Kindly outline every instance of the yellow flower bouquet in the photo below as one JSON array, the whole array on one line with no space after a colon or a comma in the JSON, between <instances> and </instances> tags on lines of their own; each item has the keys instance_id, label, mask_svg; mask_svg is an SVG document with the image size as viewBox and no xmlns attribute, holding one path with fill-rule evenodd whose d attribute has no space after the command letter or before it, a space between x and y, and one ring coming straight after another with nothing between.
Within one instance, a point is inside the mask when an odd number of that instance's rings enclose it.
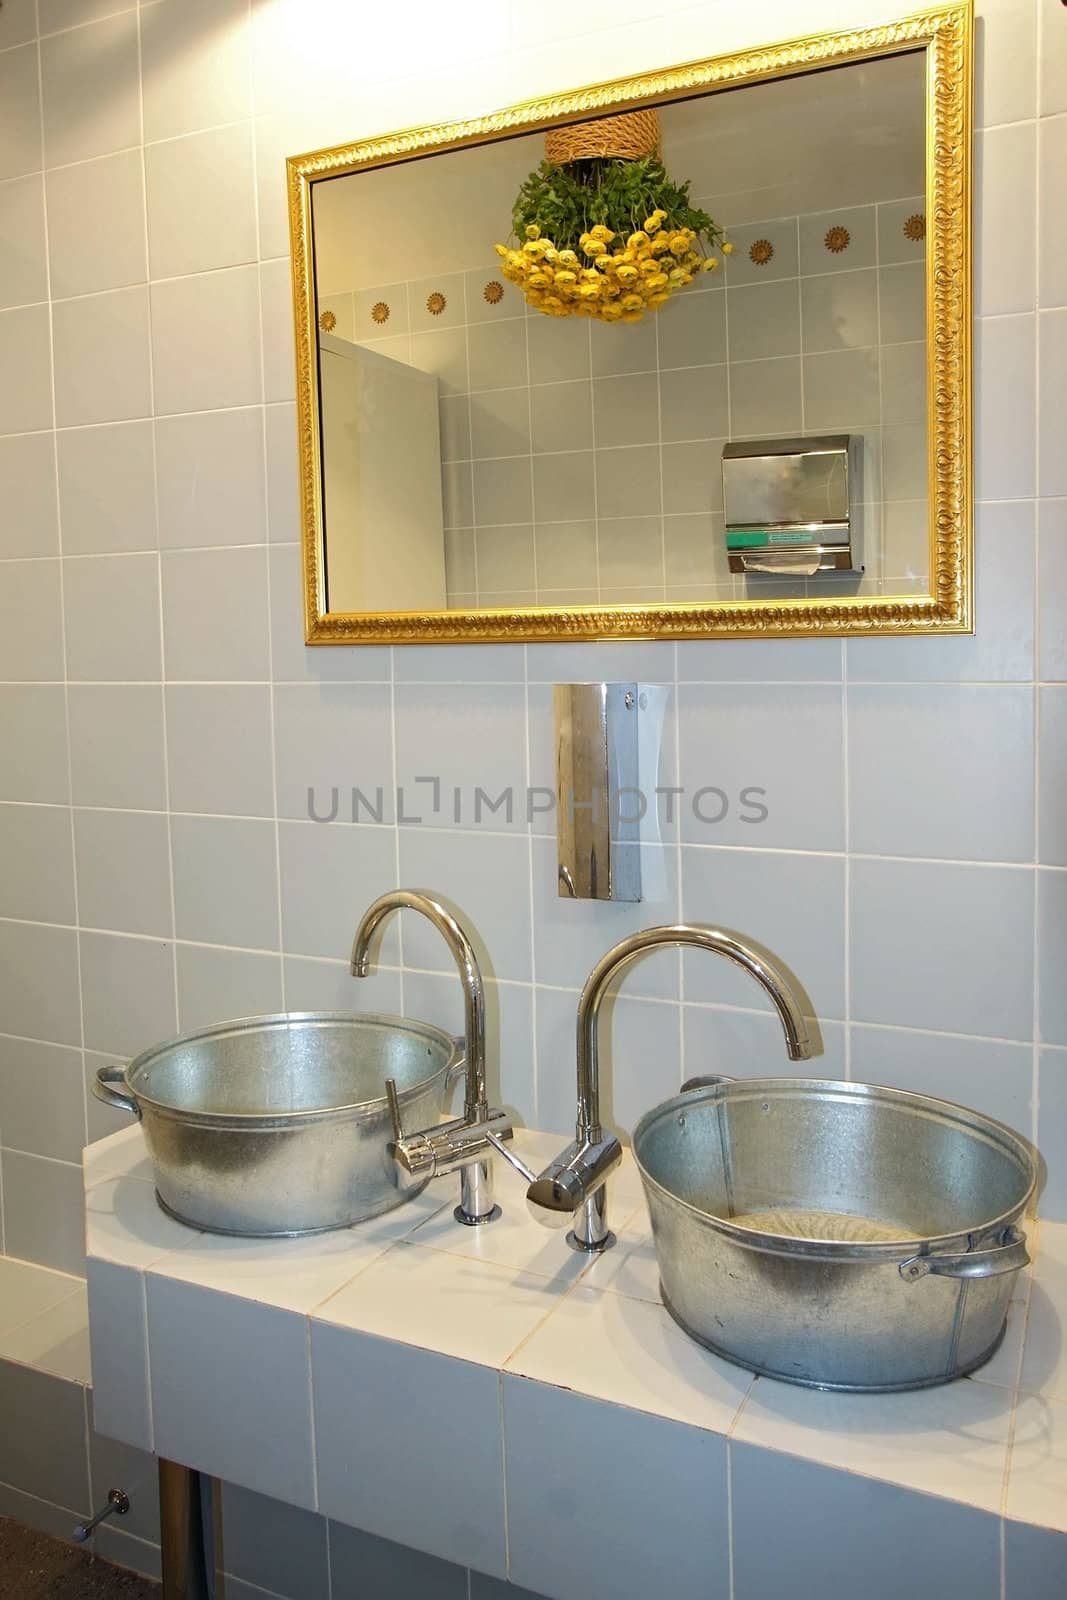
<instances>
[{"instance_id":1,"label":"yellow flower bouquet","mask_svg":"<svg viewBox=\"0 0 1067 1600\"><path fill-rule=\"evenodd\" d=\"M509 242L496 245L504 276L521 288L528 305L551 316L582 315L606 322L635 323L692 282L697 274L718 268L716 249L727 255L731 248L710 215L691 206L688 185L673 182L654 153L639 159L595 158L559 165L546 160L523 184L513 209L513 235Z\"/></svg>"}]
</instances>

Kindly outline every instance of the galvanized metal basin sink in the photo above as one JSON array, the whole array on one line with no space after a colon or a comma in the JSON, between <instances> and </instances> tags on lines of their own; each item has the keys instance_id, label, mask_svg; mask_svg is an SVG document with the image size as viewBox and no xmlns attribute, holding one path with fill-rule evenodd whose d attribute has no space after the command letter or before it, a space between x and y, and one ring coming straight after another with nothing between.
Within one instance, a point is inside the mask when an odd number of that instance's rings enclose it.
<instances>
[{"instance_id":1,"label":"galvanized metal basin sink","mask_svg":"<svg viewBox=\"0 0 1067 1600\"><path fill-rule=\"evenodd\" d=\"M392 1209L425 1185L402 1185L392 1151L394 1132L385 1081L395 1081L400 1107L410 1127L436 1124L465 1065L463 1042L428 1024L385 1015L327 1012L277 1014L220 1023L150 1048L125 1067L102 1067L93 1088L98 1099L141 1118L162 1208L195 1228L238 1235L291 1236L348 1226Z\"/></svg>"}]
</instances>

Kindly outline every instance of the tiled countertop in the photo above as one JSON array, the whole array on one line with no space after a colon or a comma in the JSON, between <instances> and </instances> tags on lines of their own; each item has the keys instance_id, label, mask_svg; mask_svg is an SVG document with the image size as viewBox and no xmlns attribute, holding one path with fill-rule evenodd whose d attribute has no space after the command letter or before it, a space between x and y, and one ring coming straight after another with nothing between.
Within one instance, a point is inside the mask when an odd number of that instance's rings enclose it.
<instances>
[{"instance_id":1,"label":"tiled countertop","mask_svg":"<svg viewBox=\"0 0 1067 1600\"><path fill-rule=\"evenodd\" d=\"M1067 1591L1067 1241L1067 1225L1042 1224L1034 1270L1020 1277L1003 1347L974 1377L914 1394L867 1396L822 1393L750 1376L687 1339L663 1309L640 1183L629 1158L611 1184L617 1247L602 1258L581 1257L527 1215L521 1185L504 1167L497 1180L505 1217L485 1229L462 1229L451 1216L454 1182L436 1183L411 1203L355 1229L299 1240L258 1242L194 1233L158 1210L139 1126L90 1147L85 1154L89 1291L96 1426L132 1444L555 1597L649 1594L669 1552L671 1600L774 1600L764 1560L768 1513L783 1536L804 1543L806 1497L848 1505L848 1534L876 1580L887 1528L923 1545L921 1571L908 1574L907 1595L1041 1600L1031 1574L1058 1562L1056 1595ZM558 1138L519 1131L515 1149L534 1166L557 1151ZM856 1594L896 1594L850 1566ZM808 1582L835 1579L813 1546Z\"/></svg>"}]
</instances>

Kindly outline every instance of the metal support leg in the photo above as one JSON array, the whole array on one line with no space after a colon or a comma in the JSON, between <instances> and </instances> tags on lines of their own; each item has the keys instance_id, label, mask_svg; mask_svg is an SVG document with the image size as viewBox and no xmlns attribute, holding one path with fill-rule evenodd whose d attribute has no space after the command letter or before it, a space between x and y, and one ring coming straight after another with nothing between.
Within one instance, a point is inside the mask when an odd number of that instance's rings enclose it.
<instances>
[{"instance_id":1,"label":"metal support leg","mask_svg":"<svg viewBox=\"0 0 1067 1600\"><path fill-rule=\"evenodd\" d=\"M206 1566L200 1473L160 1457L158 1465L161 1533L162 1600L210 1600Z\"/></svg>"}]
</instances>

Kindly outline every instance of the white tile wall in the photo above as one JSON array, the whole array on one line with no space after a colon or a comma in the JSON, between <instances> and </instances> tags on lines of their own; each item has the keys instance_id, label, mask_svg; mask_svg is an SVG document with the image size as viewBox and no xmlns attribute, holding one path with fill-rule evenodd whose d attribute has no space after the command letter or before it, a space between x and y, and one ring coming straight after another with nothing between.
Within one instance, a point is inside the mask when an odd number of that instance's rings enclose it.
<instances>
[{"instance_id":1,"label":"white tile wall","mask_svg":"<svg viewBox=\"0 0 1067 1600\"><path fill-rule=\"evenodd\" d=\"M0 926L0 1139L7 1249L65 1264L80 1231L71 1157L87 1123L84 1072L198 1019L255 1004L360 1004L344 969L350 930L369 895L415 874L465 908L496 972L494 1054L509 1101L526 1119L563 1130L571 1114L573 1013L579 987L595 957L629 927L683 913L724 918L780 944L821 1016L825 1071L877 1076L974 1100L1039 1136L1049 1170L1046 1210L1067 1218L1067 1034L1062 977L1067 901L1063 814L1066 550L1063 174L1067 14L1054 0L984 0L980 3L977 340L978 636L968 639L306 651L301 639L284 172L285 154L797 31L793 7L716 1L533 14L521 5L440 9L420 4L381 14L368 52L359 11L324 0L158 0L139 8L48 0L7 2L0 14L0 600L5 667L0 675L0 824L7 844ZM545 683L598 676L663 682L671 691L663 782L766 786L767 824L695 825L656 855L662 884L642 907L570 906L555 899L551 848L518 823L412 825L318 826L305 821L307 785L392 789L394 760L410 781L431 769L464 786L545 780ZM753 994L712 971L666 959L630 976L612 1096L622 1120L689 1070L779 1068L778 1037ZM869 346L873 307L851 249L802 305L801 343L754 346L799 405L801 360L844 358ZM517 425L500 396L524 381L611 385L624 347L595 340L569 370L553 323L531 318L529 354L474 336L474 368L495 385L486 434ZM451 1018L456 989L435 950L407 926L387 947L374 1001ZM684 584L701 513L699 440L663 443L670 561ZM677 371L698 339L711 366L725 357L722 290L693 295L661 342L660 367ZM564 532L544 551L563 582L590 544L592 458L582 457L559 502ZM467 349L417 316L399 332L467 387ZM737 296L795 276L802 256L786 239L764 278L745 268L747 241L736 229ZM914 327L914 289L904 257L879 273L881 312ZM881 0L810 0L805 29L882 18ZM902 433L886 443L887 482L902 505L920 496ZM883 397L904 430L913 424L913 366L899 360ZM624 509L635 513L648 474L638 453L615 460ZM36 1061L34 1094L11 1107L11 1076ZM497 456L476 488L491 512L502 485Z\"/></svg>"}]
</instances>

